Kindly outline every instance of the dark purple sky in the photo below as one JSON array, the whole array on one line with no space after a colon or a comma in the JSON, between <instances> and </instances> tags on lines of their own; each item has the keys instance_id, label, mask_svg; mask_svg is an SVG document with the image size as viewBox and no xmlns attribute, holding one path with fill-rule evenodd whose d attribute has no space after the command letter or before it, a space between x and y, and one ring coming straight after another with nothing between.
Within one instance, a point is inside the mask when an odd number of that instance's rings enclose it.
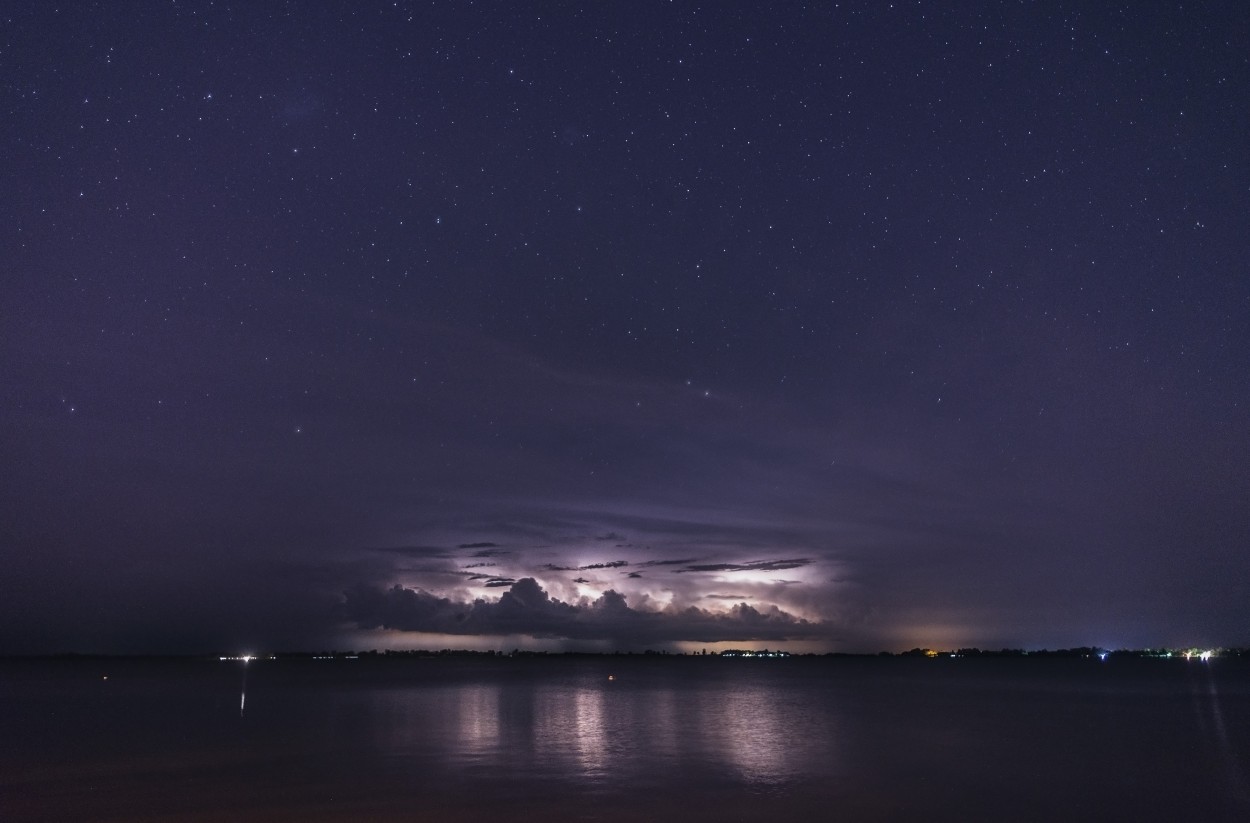
<instances>
[{"instance_id":1,"label":"dark purple sky","mask_svg":"<svg viewBox=\"0 0 1250 823\"><path fill-rule=\"evenodd\" d=\"M0 27L0 425L0 651L179 651L348 647L689 648L713 643L870 651L916 647L1250 644L1250 12L1244 4L928 3L151 3L9 8Z\"/></svg>"}]
</instances>

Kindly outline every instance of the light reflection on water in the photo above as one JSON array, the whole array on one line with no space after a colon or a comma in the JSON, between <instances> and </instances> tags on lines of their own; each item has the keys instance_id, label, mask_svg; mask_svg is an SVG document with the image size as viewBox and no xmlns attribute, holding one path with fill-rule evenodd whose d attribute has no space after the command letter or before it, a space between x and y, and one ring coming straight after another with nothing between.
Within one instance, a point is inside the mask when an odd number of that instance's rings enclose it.
<instances>
[{"instance_id":1,"label":"light reflection on water","mask_svg":"<svg viewBox=\"0 0 1250 823\"><path fill-rule=\"evenodd\" d=\"M457 701L458 740L466 757L471 760L477 760L498 750L500 737L499 716L499 687L485 684L471 684L456 690L453 694Z\"/></svg>"},{"instance_id":2,"label":"light reflection on water","mask_svg":"<svg viewBox=\"0 0 1250 823\"><path fill-rule=\"evenodd\" d=\"M137 807L153 819L309 819L408 818L415 807L428 819L482 819L523 807L551 819L800 819L838 808L846 819L1137 819L1250 820L1250 667L1231 664L1195 669L1177 665L1012 661L962 664L901 661L829 662L538 660L257 662L248 676L246 715L240 718L238 670L194 665L114 664L107 680L79 665L8 667L0 681L0 793L5 819L131 819Z\"/></svg>"},{"instance_id":3,"label":"light reflection on water","mask_svg":"<svg viewBox=\"0 0 1250 823\"><path fill-rule=\"evenodd\" d=\"M829 731L827 719L778 693L775 683L714 680L703 682L625 676L613 681L599 677L547 682L541 678L503 683L466 682L452 686L415 683L409 688L390 688L374 693L370 711L371 746L397 761L419 762L428 752L437 751L443 768L488 771L528 772L536 778L572 780L591 788L625 779L645 782L686 770L694 763L721 779L772 787L816 769L828 775L835 766L835 740Z\"/></svg>"},{"instance_id":4,"label":"light reflection on water","mask_svg":"<svg viewBox=\"0 0 1250 823\"><path fill-rule=\"evenodd\" d=\"M797 738L791 718L785 717L776 702L778 696L758 687L732 692L724 700L720 721L710 727L717 747L726 753L728 760L741 778L749 783L774 784L793 777L801 764L790 762ZM821 767L830 766L827 760Z\"/></svg>"},{"instance_id":5,"label":"light reflection on water","mask_svg":"<svg viewBox=\"0 0 1250 823\"><path fill-rule=\"evenodd\" d=\"M573 742L577 755L577 767L588 777L597 778L609 770L609 755L603 693L597 690L579 689L574 696L573 701L574 705Z\"/></svg>"},{"instance_id":6,"label":"light reflection on water","mask_svg":"<svg viewBox=\"0 0 1250 823\"><path fill-rule=\"evenodd\" d=\"M1211 665L1205 660L1196 667L1191 667L1191 671L1196 680L1191 689L1197 725L1212 742L1212 747L1218 754L1221 770L1225 774L1230 793L1250 811L1250 768L1244 768L1239 760L1234 743L1226 724L1219 687Z\"/></svg>"}]
</instances>

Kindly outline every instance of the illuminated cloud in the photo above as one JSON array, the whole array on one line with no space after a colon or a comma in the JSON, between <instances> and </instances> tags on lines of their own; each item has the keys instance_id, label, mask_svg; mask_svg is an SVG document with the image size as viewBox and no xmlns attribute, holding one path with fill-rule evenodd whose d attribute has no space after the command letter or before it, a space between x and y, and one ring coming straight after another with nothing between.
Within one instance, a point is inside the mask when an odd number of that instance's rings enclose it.
<instances>
[{"instance_id":1,"label":"illuminated cloud","mask_svg":"<svg viewBox=\"0 0 1250 823\"><path fill-rule=\"evenodd\" d=\"M627 641L633 643L693 641L777 641L825 636L827 629L823 624L802 619L773 606L759 608L740 602L724 612L713 612L693 606L652 611L630 608L624 595L610 589L596 599L570 603L550 597L534 578L521 578L495 602L482 599L466 602L396 585L390 588L362 585L346 592L343 606L346 617L362 630L380 628L413 632L470 635L526 635L538 638Z\"/></svg>"}]
</instances>

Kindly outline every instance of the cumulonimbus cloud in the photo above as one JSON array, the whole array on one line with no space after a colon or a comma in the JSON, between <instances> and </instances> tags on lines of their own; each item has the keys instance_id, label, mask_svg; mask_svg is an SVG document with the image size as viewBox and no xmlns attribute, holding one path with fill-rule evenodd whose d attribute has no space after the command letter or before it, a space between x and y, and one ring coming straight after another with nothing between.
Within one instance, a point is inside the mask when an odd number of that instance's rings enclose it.
<instances>
[{"instance_id":1,"label":"cumulonimbus cloud","mask_svg":"<svg viewBox=\"0 0 1250 823\"><path fill-rule=\"evenodd\" d=\"M516 580L498 600L457 601L418 589L362 585L345 592L343 605L346 618L362 629L382 628L418 632L466 635L527 635L540 638L561 638L577 640L613 640L632 644L683 641L705 642L766 640L775 641L826 635L827 626L794 616L772 605L761 609L741 602L724 612L714 612L692 606L651 612L629 607L624 596L610 589L596 599L569 604L549 596L533 577Z\"/></svg>"}]
</instances>

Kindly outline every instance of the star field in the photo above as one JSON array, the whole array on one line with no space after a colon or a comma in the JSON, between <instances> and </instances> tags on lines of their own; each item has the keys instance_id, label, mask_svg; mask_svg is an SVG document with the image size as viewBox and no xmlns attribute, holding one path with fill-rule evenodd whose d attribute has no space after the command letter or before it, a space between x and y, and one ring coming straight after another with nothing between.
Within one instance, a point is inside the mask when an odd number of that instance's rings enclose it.
<instances>
[{"instance_id":1,"label":"star field","mask_svg":"<svg viewBox=\"0 0 1250 823\"><path fill-rule=\"evenodd\" d=\"M1244 644L1250 529L1247 411L1250 15L1238 5L1028 3L590 4L332 3L301 5L180 2L125 9L32 6L7 12L0 35L0 150L8 173L0 206L0 512L10 573L0 585L0 651L139 650L524 644L610 647L717 642L850 650L923 646Z\"/></svg>"}]
</instances>

